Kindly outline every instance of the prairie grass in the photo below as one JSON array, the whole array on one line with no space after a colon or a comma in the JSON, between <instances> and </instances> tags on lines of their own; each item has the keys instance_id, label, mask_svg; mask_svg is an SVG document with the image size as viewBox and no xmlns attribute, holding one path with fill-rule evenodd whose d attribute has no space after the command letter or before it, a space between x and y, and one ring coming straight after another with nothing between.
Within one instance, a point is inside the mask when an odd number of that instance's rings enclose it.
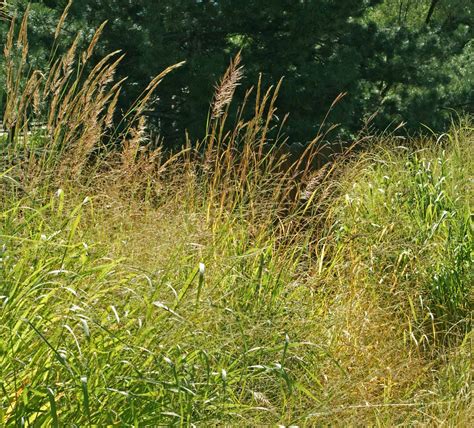
<instances>
[{"instance_id":1,"label":"prairie grass","mask_svg":"<svg viewBox=\"0 0 474 428\"><path fill-rule=\"evenodd\" d=\"M287 425L309 426L342 425L471 425L473 420L472 393L472 363L473 245L471 220L474 129L468 119L438 138L401 142L395 137L370 138L359 153L342 153L322 169L314 170L327 136L322 130L297 158L285 155L282 122L277 122L275 104L280 84L266 89L262 80L250 91L233 124L227 111L242 70L236 57L217 90L204 137L173 154L149 147L144 111L160 81L173 66L157 77L116 128L112 120L121 84L112 79L119 58L109 56L93 68L85 65L100 35L100 28L86 53L76 54L74 46L42 73L26 70L26 20L17 33L13 25L7 48L9 79L7 110L2 120L10 133L1 141L0 210L0 422L7 426L30 426ZM30 122L47 118L47 128L30 132Z\"/></svg>"}]
</instances>

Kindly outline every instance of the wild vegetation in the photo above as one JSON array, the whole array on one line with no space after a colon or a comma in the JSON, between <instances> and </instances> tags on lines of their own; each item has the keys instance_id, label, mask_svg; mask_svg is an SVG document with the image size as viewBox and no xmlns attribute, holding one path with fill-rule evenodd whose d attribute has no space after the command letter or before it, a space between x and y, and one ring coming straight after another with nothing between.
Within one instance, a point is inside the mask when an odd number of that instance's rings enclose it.
<instances>
[{"instance_id":1,"label":"wild vegetation","mask_svg":"<svg viewBox=\"0 0 474 428\"><path fill-rule=\"evenodd\" d=\"M73 43L64 55L52 60L48 72L32 71L28 65L27 13L20 24L13 22L5 47L6 97L3 122L9 132L0 138L0 422L6 426L289 425L441 425L470 426L473 422L472 383L473 235L472 225L474 128L469 117L458 118L446 133L413 140L387 133L374 136L366 128L351 146L320 168L314 168L328 140L324 125L295 160L278 149L285 135L275 111L280 84L267 88L262 80L248 91L235 119L228 110L241 76L240 56L235 57L216 89L204 137L172 153L150 143L145 113L161 81L181 64L168 68L154 79L117 126L113 120L123 82L113 77L122 57L110 54L96 64L88 65L103 28L98 29L84 53ZM60 38L62 18L55 33Z\"/></svg>"}]
</instances>

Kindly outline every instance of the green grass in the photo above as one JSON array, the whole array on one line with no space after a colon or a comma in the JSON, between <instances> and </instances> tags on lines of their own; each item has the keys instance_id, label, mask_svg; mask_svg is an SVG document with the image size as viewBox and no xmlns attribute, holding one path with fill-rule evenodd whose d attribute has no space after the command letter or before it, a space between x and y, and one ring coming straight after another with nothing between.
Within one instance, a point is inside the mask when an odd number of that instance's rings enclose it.
<instances>
[{"instance_id":1,"label":"green grass","mask_svg":"<svg viewBox=\"0 0 474 428\"><path fill-rule=\"evenodd\" d=\"M266 90L262 81L248 94L232 127L226 112L241 74L237 57L219 85L204 140L187 144L181 152L167 155L149 147L144 112L159 82L174 66L157 76L131 110L125 114L120 132L111 124L121 83L114 83L113 74L120 60L109 55L92 70L85 65L99 38L100 28L84 57L72 47L65 56L51 60L50 69L41 73L29 70L26 39L27 13L17 37L13 26L6 44L6 106L2 120L12 132L0 140L0 426L146 426L279 425L317 426L472 425L474 417L472 399L473 232L472 227L474 129L468 119L437 139L401 141L395 137L364 138L370 145L356 155L346 153L316 172L313 167L327 135L321 130L300 158L281 157L281 122L276 119L275 102L280 85ZM30 124L47 119L46 127L31 133Z\"/></svg>"},{"instance_id":2,"label":"green grass","mask_svg":"<svg viewBox=\"0 0 474 428\"><path fill-rule=\"evenodd\" d=\"M21 192L9 171L3 172L0 226L1 253L0 418L2 425L191 425L262 425L433 424L468 425L472 418L472 266L473 246L470 207L472 200L472 129L466 126L454 130L439 142L425 142L405 148L388 141L375 143L371 149L342 165L325 213L306 214L306 225L288 242L277 225L261 227L248 221L246 202L226 216L219 215L221 207L210 213L206 196L188 196L179 185L157 204L115 196L93 188L71 188L58 192L45 190L33 195Z\"/></svg>"}]
</instances>

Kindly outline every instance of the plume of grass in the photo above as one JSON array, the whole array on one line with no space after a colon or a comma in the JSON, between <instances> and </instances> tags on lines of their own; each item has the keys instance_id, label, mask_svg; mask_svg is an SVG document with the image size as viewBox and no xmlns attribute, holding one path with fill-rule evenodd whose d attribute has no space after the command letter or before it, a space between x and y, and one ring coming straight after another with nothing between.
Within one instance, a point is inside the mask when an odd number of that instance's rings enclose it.
<instances>
[{"instance_id":1,"label":"plume of grass","mask_svg":"<svg viewBox=\"0 0 474 428\"><path fill-rule=\"evenodd\" d=\"M60 17L57 24L54 35L54 39L56 40L60 34L69 11L73 3L73 0L69 0Z\"/></svg>"},{"instance_id":2,"label":"plume of grass","mask_svg":"<svg viewBox=\"0 0 474 428\"><path fill-rule=\"evenodd\" d=\"M215 93L211 108L211 118L216 119L222 117L226 108L232 101L236 89L243 76L243 66L241 66L241 52L239 52L231 61L229 66L221 80L215 89Z\"/></svg>"},{"instance_id":3,"label":"plume of grass","mask_svg":"<svg viewBox=\"0 0 474 428\"><path fill-rule=\"evenodd\" d=\"M114 76L123 56L116 52L110 53L92 66L88 65L106 23L98 28L83 54L78 51L81 35L77 36L63 55L51 61L51 68L43 72L36 70L31 71L26 68L28 49L27 27L28 11L24 14L17 36L13 19L4 50L6 62L6 105L3 121L9 133L9 159L24 159L19 175L29 177L28 181L34 185L36 174L40 173L43 181L46 177L53 183L71 179L80 182L84 179L94 179L96 171L105 167L104 160L107 156L108 148L124 145L128 151L134 144L127 143L131 134L134 141L138 134L143 134L145 125L143 113L155 90L163 78L182 63L169 67L153 79L123 119L126 123L121 132L116 132L113 123L117 104L124 80L116 81ZM45 122L45 129L32 134L29 130L29 124ZM64 23L71 3L68 4L57 26L57 38Z\"/></svg>"},{"instance_id":4,"label":"plume of grass","mask_svg":"<svg viewBox=\"0 0 474 428\"><path fill-rule=\"evenodd\" d=\"M262 231L274 224L280 224L284 234L288 234L290 229L300 227L306 222L302 216L310 207L318 204L316 193L325 199L331 191L328 185L322 193L316 192L316 187L323 188L337 168L338 159L331 167L320 172L317 181L315 171L320 165L320 152L325 147L322 143L333 127L323 131L327 117L322 124L317 136L295 156L286 142L282 129L286 121L286 116L280 121L277 116L276 102L282 81L265 89L261 77L257 85L246 92L243 103L238 107L234 124L229 124L228 109L241 76L241 58L239 53L232 61L218 85L210 109L206 137L191 150L185 150L186 155L183 159L191 181L196 181L196 185L186 184L186 188L200 189L186 193L200 192L205 199L200 201L206 206L208 222L213 222L238 211L246 215L242 220L251 225L259 225ZM306 190L311 180L313 197L303 203L300 196ZM331 106L328 112L344 97L342 93ZM340 155L341 161L348 156Z\"/></svg>"}]
</instances>

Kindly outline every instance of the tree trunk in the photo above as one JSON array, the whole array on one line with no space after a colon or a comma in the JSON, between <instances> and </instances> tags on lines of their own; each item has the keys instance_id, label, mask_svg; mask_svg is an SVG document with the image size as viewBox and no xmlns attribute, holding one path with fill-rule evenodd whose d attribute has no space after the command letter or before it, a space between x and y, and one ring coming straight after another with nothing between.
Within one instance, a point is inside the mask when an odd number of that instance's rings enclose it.
<instances>
[{"instance_id":1,"label":"tree trunk","mask_svg":"<svg viewBox=\"0 0 474 428\"><path fill-rule=\"evenodd\" d=\"M432 0L425 20L425 24L428 25L430 22L435 9L440 0Z\"/></svg>"}]
</instances>

